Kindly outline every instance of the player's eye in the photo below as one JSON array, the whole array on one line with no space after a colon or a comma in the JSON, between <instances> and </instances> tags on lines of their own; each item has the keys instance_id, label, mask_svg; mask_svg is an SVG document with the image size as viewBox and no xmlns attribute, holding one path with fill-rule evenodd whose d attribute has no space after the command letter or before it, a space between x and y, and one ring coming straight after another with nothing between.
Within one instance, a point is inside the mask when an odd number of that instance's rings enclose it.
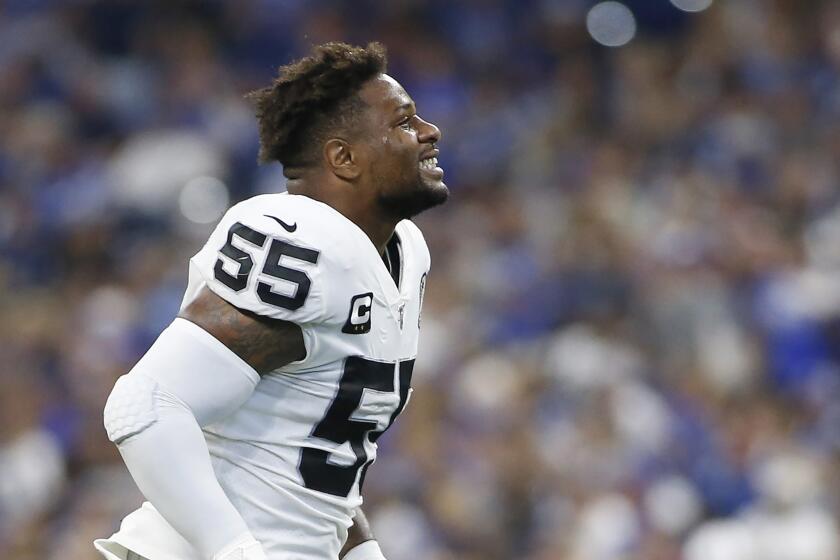
<instances>
[{"instance_id":1,"label":"player's eye","mask_svg":"<svg viewBox=\"0 0 840 560\"><path fill-rule=\"evenodd\" d=\"M412 117L408 117L403 121L399 124L399 127L407 131L411 131L415 128L412 121Z\"/></svg>"}]
</instances>

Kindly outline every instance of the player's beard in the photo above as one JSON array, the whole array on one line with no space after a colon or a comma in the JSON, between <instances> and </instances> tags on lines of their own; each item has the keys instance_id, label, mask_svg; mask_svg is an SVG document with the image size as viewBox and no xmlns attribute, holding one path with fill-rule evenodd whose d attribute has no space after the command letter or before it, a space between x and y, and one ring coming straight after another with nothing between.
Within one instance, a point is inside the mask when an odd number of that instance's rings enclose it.
<instances>
[{"instance_id":1,"label":"player's beard","mask_svg":"<svg viewBox=\"0 0 840 560\"><path fill-rule=\"evenodd\" d=\"M448 198L450 192L443 181L437 181L433 184L429 184L422 176L418 176L411 184L390 192L384 192L379 194L379 205L386 213L399 219L406 219L411 218L430 208L443 204Z\"/></svg>"}]
</instances>

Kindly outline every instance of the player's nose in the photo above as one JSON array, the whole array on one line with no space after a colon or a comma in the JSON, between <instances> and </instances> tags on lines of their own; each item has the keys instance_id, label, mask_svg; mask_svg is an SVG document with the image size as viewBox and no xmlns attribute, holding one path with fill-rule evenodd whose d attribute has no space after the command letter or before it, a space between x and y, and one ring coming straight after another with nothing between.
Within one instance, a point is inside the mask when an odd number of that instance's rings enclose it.
<instances>
[{"instance_id":1,"label":"player's nose","mask_svg":"<svg viewBox=\"0 0 840 560\"><path fill-rule=\"evenodd\" d=\"M422 143L436 143L440 141L442 134L440 130L436 125L417 116L418 122L417 130L418 132L418 140Z\"/></svg>"}]
</instances>

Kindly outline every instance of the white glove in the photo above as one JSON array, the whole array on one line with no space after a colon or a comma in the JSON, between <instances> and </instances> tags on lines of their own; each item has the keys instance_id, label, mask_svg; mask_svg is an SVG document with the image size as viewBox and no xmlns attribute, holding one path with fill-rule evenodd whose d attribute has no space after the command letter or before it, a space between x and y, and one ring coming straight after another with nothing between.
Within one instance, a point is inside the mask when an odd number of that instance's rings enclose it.
<instances>
[{"instance_id":1,"label":"white glove","mask_svg":"<svg viewBox=\"0 0 840 560\"><path fill-rule=\"evenodd\" d=\"M266 556L259 542L257 542L249 532L241 536L218 552L213 556L212 560L267 560Z\"/></svg>"},{"instance_id":2,"label":"white glove","mask_svg":"<svg viewBox=\"0 0 840 560\"><path fill-rule=\"evenodd\" d=\"M386 560L376 540L368 540L352 548L344 556L342 560Z\"/></svg>"}]
</instances>

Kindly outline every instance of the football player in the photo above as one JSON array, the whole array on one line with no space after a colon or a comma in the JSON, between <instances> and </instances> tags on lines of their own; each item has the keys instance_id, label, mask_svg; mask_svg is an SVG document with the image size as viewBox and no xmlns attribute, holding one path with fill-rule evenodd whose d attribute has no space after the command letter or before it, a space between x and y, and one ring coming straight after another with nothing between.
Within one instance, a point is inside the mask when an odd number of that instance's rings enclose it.
<instances>
[{"instance_id":1,"label":"football player","mask_svg":"<svg viewBox=\"0 0 840 560\"><path fill-rule=\"evenodd\" d=\"M425 239L409 218L448 199L448 191L437 163L439 128L421 118L405 89L387 73L384 47L374 42L365 48L332 42L315 48L312 55L283 67L271 85L252 93L259 123L261 160L282 162L288 192L253 197L230 208L204 246L190 261L188 286L179 314L130 372L117 380L104 410L105 426L147 502L126 517L113 537L95 541L96 549L107 559L190 560L383 560L360 507L362 482L376 454L376 441L406 406L416 354L422 298L430 261Z\"/></svg>"}]
</instances>

